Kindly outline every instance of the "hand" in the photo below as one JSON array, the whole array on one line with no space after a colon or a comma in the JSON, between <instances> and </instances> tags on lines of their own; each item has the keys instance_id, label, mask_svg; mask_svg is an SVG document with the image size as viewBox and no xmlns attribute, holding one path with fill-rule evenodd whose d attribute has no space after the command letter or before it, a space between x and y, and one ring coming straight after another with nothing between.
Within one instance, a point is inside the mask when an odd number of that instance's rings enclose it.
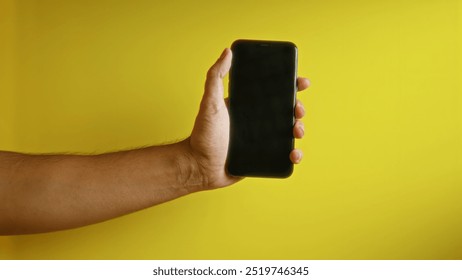
<instances>
[{"instance_id":1,"label":"hand","mask_svg":"<svg viewBox=\"0 0 462 280\"><path fill-rule=\"evenodd\" d=\"M242 178L227 175L225 167L229 140L229 119L228 110L224 98L223 78L226 76L231 66L232 52L228 48L223 51L220 57L212 67L208 70L205 86L205 90L192 133L189 139L189 149L192 156L197 162L198 168L201 172L205 186L204 189L210 189L222 187L235 183ZM301 102L298 99L295 108L295 116L296 120L293 131L294 137L301 139L304 135L304 126L300 119L304 117L305 111ZM294 164L300 163L302 157L302 153L299 149L295 149L290 153L290 158ZM305 78L298 78L297 81L299 91L309 88L309 81Z\"/></svg>"},{"instance_id":2,"label":"hand","mask_svg":"<svg viewBox=\"0 0 462 280\"><path fill-rule=\"evenodd\" d=\"M295 116L296 120L294 126L293 133L295 138L299 139L303 138L304 134L304 125L301 120L305 114L305 110L303 105L300 100L297 99L295 107ZM299 164L302 159L303 155L302 151L298 149L294 149L290 154L290 160L295 164ZM297 85L298 91L302 91L308 88L310 84L309 80L307 78L299 77L297 79Z\"/></svg>"}]
</instances>

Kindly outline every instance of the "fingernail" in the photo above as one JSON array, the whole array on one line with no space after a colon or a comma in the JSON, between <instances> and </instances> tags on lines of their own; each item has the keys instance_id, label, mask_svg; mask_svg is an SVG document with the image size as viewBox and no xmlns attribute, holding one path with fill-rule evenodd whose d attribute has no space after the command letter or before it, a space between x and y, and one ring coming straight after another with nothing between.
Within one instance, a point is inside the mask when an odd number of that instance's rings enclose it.
<instances>
[{"instance_id":1,"label":"fingernail","mask_svg":"<svg viewBox=\"0 0 462 280\"><path fill-rule=\"evenodd\" d=\"M301 159L301 154L300 153L296 153L295 160L296 158L296 163L299 163Z\"/></svg>"}]
</instances>

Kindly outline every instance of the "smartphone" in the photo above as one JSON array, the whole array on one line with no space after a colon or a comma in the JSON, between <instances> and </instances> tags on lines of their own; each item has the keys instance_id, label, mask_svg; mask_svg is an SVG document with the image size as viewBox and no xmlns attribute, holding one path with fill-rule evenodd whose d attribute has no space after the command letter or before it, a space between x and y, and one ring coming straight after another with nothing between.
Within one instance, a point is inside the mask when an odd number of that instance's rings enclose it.
<instances>
[{"instance_id":1,"label":"smartphone","mask_svg":"<svg viewBox=\"0 0 462 280\"><path fill-rule=\"evenodd\" d=\"M230 139L227 158L227 170L230 175L245 177L263 177L284 178L290 176L293 171L293 165L289 156L294 147L293 127L295 122L294 111L297 88L297 47L292 42L244 40L236 40L231 47L233 55L229 78L229 105L230 127Z\"/></svg>"}]
</instances>

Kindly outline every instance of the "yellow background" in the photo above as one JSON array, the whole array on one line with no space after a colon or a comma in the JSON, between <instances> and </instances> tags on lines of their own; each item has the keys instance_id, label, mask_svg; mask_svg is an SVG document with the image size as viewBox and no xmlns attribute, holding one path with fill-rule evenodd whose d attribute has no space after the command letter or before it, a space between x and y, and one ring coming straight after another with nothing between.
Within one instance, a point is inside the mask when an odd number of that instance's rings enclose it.
<instances>
[{"instance_id":1,"label":"yellow background","mask_svg":"<svg viewBox=\"0 0 462 280\"><path fill-rule=\"evenodd\" d=\"M462 259L462 173L461 150L462 113L461 82L462 2L457 0L375 1L147 1L18 1L0 0L0 149L27 152L103 152L174 141L185 137L190 133L200 100L206 71L223 49L239 38L286 40L295 42L299 49L299 74L310 77L313 87L299 96L307 108L305 139L295 144L304 151L305 159L289 180L247 179L229 188L195 194L114 220L74 230L28 236L0 237L0 258L39 259L338 259Z\"/></svg>"}]
</instances>

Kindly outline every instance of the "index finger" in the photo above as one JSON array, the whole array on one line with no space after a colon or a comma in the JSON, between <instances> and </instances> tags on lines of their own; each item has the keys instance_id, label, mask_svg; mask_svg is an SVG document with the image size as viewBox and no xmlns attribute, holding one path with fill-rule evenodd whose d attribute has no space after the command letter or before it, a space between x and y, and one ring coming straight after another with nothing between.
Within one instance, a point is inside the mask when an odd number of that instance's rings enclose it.
<instances>
[{"instance_id":1,"label":"index finger","mask_svg":"<svg viewBox=\"0 0 462 280\"><path fill-rule=\"evenodd\" d=\"M306 78L302 77L298 77L297 80L297 85L298 91L302 91L306 89L310 86L310 81Z\"/></svg>"}]
</instances>

